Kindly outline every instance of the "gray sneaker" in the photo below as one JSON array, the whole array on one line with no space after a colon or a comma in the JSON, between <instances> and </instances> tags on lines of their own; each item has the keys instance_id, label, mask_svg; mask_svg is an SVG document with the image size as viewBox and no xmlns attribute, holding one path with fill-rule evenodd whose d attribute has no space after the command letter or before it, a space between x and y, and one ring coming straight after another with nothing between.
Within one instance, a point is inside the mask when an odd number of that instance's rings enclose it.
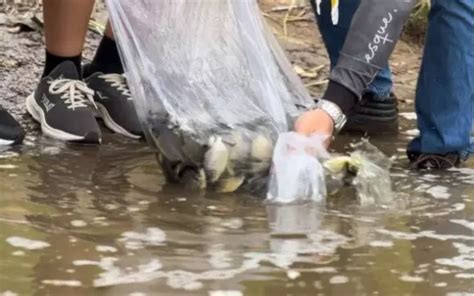
<instances>
[{"instance_id":1,"label":"gray sneaker","mask_svg":"<svg viewBox=\"0 0 474 296\"><path fill-rule=\"evenodd\" d=\"M87 84L95 93L94 97L99 113L107 127L114 132L131 138L138 139L143 137L143 130L137 115L129 89L124 75L120 74L105 74L97 72L84 79Z\"/></svg>"},{"instance_id":2,"label":"gray sneaker","mask_svg":"<svg viewBox=\"0 0 474 296\"><path fill-rule=\"evenodd\" d=\"M70 142L75 142L91 144L97 144L101 142L101 132L94 115L94 92L81 80L76 68L72 62L66 61L57 66L49 75L41 80L36 90L27 98L26 103L27 110L32 117L41 124L42 133L54 139Z\"/></svg>"}]
</instances>

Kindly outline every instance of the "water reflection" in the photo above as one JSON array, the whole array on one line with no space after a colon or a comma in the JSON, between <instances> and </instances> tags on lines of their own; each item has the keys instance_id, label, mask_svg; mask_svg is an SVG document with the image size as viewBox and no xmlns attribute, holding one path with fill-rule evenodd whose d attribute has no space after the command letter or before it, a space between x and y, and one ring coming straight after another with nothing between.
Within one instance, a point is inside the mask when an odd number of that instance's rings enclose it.
<instances>
[{"instance_id":1,"label":"water reflection","mask_svg":"<svg viewBox=\"0 0 474 296\"><path fill-rule=\"evenodd\" d=\"M181 188L163 187L163 178L150 151L141 143L117 142L99 148L63 147L47 142L18 151L9 152L0 161L0 176L3 180L0 213L0 251L3 256L0 265L0 292L12 291L21 295L130 295L135 292L150 295L209 295L213 291L232 291L247 295L420 295L470 291L474 275L473 240L474 192L472 169L462 169L442 174L434 173L421 174L407 171L401 152L403 140L384 141L378 144L398 156L392 175L399 202L391 208L360 207L351 188L346 188L324 205L302 204L282 206L267 204L257 197L240 194L223 195L191 193ZM42 249L31 250L10 244L12 236L43 242L49 246ZM398 143L396 147L383 143Z\"/></svg>"}]
</instances>

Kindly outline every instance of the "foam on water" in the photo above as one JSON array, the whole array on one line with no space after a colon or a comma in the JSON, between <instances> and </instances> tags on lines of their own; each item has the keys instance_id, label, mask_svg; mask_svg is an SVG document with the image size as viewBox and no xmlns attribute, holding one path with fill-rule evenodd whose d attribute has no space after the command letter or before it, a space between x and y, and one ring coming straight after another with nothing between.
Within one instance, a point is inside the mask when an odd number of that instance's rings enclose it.
<instances>
[{"instance_id":1,"label":"foam on water","mask_svg":"<svg viewBox=\"0 0 474 296\"><path fill-rule=\"evenodd\" d=\"M422 282L425 280L422 277L410 275L404 274L406 275L402 275L399 279L402 281L407 282Z\"/></svg>"},{"instance_id":2,"label":"foam on water","mask_svg":"<svg viewBox=\"0 0 474 296\"><path fill-rule=\"evenodd\" d=\"M425 191L434 197L434 198L439 199L449 199L451 195L452 194L448 193L448 187L438 185L430 188Z\"/></svg>"},{"instance_id":3,"label":"foam on water","mask_svg":"<svg viewBox=\"0 0 474 296\"><path fill-rule=\"evenodd\" d=\"M99 261L79 260L72 263L77 266L86 265L95 265L100 267L104 270L94 282L94 287L102 287L138 283L144 283L159 279L165 279L167 285L175 289L194 290L201 289L203 285L202 281L219 280L224 280L233 278L238 275L260 267L262 262L268 263L286 270L294 263L299 262L315 262L310 258L305 257L300 254L318 254L325 255L333 254L338 247L348 242L348 238L339 234L329 231L321 231L321 233L309 235L307 239L300 240L295 244L288 244L288 242L293 240L276 239L271 241L279 241L276 245L272 245L272 253L266 253L252 252L244 254L245 259L239 268L228 268L230 265L226 260L213 263L218 263L216 267L228 267L225 269L219 269L200 272L193 272L181 270L176 270L164 271L159 261L153 261L148 264L137 267L119 267L114 264L119 260L115 258L104 258ZM331 267L321 267L319 272L329 272L336 273L335 269ZM225 245L217 245L214 249L221 250L225 250ZM125 235L125 237L136 239L143 236L131 235ZM223 259L227 257L224 253Z\"/></svg>"},{"instance_id":4,"label":"foam on water","mask_svg":"<svg viewBox=\"0 0 474 296\"><path fill-rule=\"evenodd\" d=\"M231 279L238 275L260 267L262 262L267 262L279 267L287 269L289 265L299 261L297 249L288 254L262 253L247 253L243 256L246 258L242 263L240 267L231 269L211 270L200 272L194 272L179 270L164 271L158 261L137 267L123 268L115 266L116 258L104 262L86 261L74 262L75 265L95 265L100 267L104 270L94 282L94 287L101 287L130 284L135 283L144 283L159 279L165 279L168 286L176 289L193 290L197 290L203 287L202 281L223 280ZM336 269L332 267L322 267L311 270L315 272L335 273ZM321 249L318 245L313 248L308 247L298 250L312 251ZM344 281L345 276L340 276L335 279ZM294 276L295 272L289 273Z\"/></svg>"},{"instance_id":5,"label":"foam on water","mask_svg":"<svg viewBox=\"0 0 474 296\"><path fill-rule=\"evenodd\" d=\"M463 203L456 203L455 205L454 203L452 210L455 211L461 211L465 209L466 205Z\"/></svg>"},{"instance_id":6,"label":"foam on water","mask_svg":"<svg viewBox=\"0 0 474 296\"><path fill-rule=\"evenodd\" d=\"M147 228L145 232L143 233L130 231L122 233L122 237L119 241L123 242L127 249L135 250L144 248L146 246L162 246L166 239L166 234L160 229L155 227L153 228Z\"/></svg>"},{"instance_id":7,"label":"foam on water","mask_svg":"<svg viewBox=\"0 0 474 296\"><path fill-rule=\"evenodd\" d=\"M457 267L464 270L474 270L474 247L469 246L461 243L453 243L453 245L458 251L459 255L452 258L444 258L436 259L436 263L443 265Z\"/></svg>"},{"instance_id":8,"label":"foam on water","mask_svg":"<svg viewBox=\"0 0 474 296\"><path fill-rule=\"evenodd\" d=\"M337 273L337 269L333 267L317 267L319 268L315 268L310 271L312 271L318 273Z\"/></svg>"},{"instance_id":9,"label":"foam on water","mask_svg":"<svg viewBox=\"0 0 474 296\"><path fill-rule=\"evenodd\" d=\"M73 260L73 265L78 266L83 266L92 265L101 266L101 263L97 261L87 260L75 260L74 262ZM114 258L112 259L119 260L115 258ZM108 258L103 258L106 259Z\"/></svg>"},{"instance_id":10,"label":"foam on water","mask_svg":"<svg viewBox=\"0 0 474 296\"><path fill-rule=\"evenodd\" d=\"M106 253L108 252L113 253L117 252L118 250L117 248L110 246L109 246L100 245L96 246L96 251Z\"/></svg>"},{"instance_id":11,"label":"foam on water","mask_svg":"<svg viewBox=\"0 0 474 296\"><path fill-rule=\"evenodd\" d=\"M74 287L78 287L82 286L82 283L80 281L76 280L43 280L42 283L47 285L60 286Z\"/></svg>"},{"instance_id":12,"label":"foam on water","mask_svg":"<svg viewBox=\"0 0 474 296\"><path fill-rule=\"evenodd\" d=\"M436 269L435 272L435 273L440 274L450 274L451 272L452 271L442 268L438 268L440 269Z\"/></svg>"},{"instance_id":13,"label":"foam on water","mask_svg":"<svg viewBox=\"0 0 474 296\"><path fill-rule=\"evenodd\" d=\"M394 246L392 245L394 245L392 241L373 241L368 244L372 247L380 247L389 248Z\"/></svg>"},{"instance_id":14,"label":"foam on water","mask_svg":"<svg viewBox=\"0 0 474 296\"><path fill-rule=\"evenodd\" d=\"M222 290L218 290L216 291L211 291L209 292L209 296L242 296L243 294L243 293L239 291L227 290L229 291Z\"/></svg>"},{"instance_id":15,"label":"foam on water","mask_svg":"<svg viewBox=\"0 0 474 296\"><path fill-rule=\"evenodd\" d=\"M470 222L465 220L459 219L453 219L449 222L461 225L473 231L474 231L474 222Z\"/></svg>"},{"instance_id":16,"label":"foam on water","mask_svg":"<svg viewBox=\"0 0 474 296\"><path fill-rule=\"evenodd\" d=\"M46 248L50 246L50 244L46 242L35 240L33 240L21 237L14 236L6 239L6 242L15 247L21 248L29 250L35 250L42 249Z\"/></svg>"},{"instance_id":17,"label":"foam on water","mask_svg":"<svg viewBox=\"0 0 474 296\"><path fill-rule=\"evenodd\" d=\"M457 278L470 279L474 279L474 273L459 273L458 275L457 273L455 277Z\"/></svg>"},{"instance_id":18,"label":"foam on water","mask_svg":"<svg viewBox=\"0 0 474 296\"><path fill-rule=\"evenodd\" d=\"M396 239L405 240L415 240L419 238L429 238L443 241L450 240L457 240L474 241L474 236L458 235L442 234L438 234L433 231L423 231L416 233L411 233L395 231L383 229L377 229L376 231L379 233L388 235Z\"/></svg>"},{"instance_id":19,"label":"foam on water","mask_svg":"<svg viewBox=\"0 0 474 296\"><path fill-rule=\"evenodd\" d=\"M297 278L301 275L300 272L299 272L295 270L291 270L287 271L287 277L292 280L296 279Z\"/></svg>"},{"instance_id":20,"label":"foam on water","mask_svg":"<svg viewBox=\"0 0 474 296\"><path fill-rule=\"evenodd\" d=\"M87 223L85 221L79 220L73 220L69 223L74 227L83 227L87 226Z\"/></svg>"},{"instance_id":21,"label":"foam on water","mask_svg":"<svg viewBox=\"0 0 474 296\"><path fill-rule=\"evenodd\" d=\"M335 275L337 276L334 276L329 279L329 283L332 284L344 284L350 281L349 280L346 276L339 275Z\"/></svg>"},{"instance_id":22,"label":"foam on water","mask_svg":"<svg viewBox=\"0 0 474 296\"><path fill-rule=\"evenodd\" d=\"M217 269L221 269L230 268L231 266L232 259L231 258L231 251L227 250L226 249L224 244L214 244L216 245L212 245L208 251L209 257L210 255L209 261L210 265L214 268Z\"/></svg>"},{"instance_id":23,"label":"foam on water","mask_svg":"<svg viewBox=\"0 0 474 296\"><path fill-rule=\"evenodd\" d=\"M221 225L222 226L230 229L237 230L242 228L244 224L243 220L240 218L227 218L229 219L225 219L220 223Z\"/></svg>"},{"instance_id":24,"label":"foam on water","mask_svg":"<svg viewBox=\"0 0 474 296\"><path fill-rule=\"evenodd\" d=\"M16 165L8 164L2 164L1 166L0 164L0 169L14 169L18 167Z\"/></svg>"},{"instance_id":25,"label":"foam on water","mask_svg":"<svg viewBox=\"0 0 474 296\"><path fill-rule=\"evenodd\" d=\"M453 168L449 169L449 171L458 172L462 174L465 174L470 176L474 175L474 169L472 168Z\"/></svg>"}]
</instances>

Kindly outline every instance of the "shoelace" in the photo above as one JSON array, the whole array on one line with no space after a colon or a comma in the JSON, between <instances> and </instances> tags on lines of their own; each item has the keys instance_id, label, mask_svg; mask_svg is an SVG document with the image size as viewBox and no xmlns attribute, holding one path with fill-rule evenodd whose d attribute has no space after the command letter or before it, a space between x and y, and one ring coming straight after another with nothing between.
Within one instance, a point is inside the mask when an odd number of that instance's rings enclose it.
<instances>
[{"instance_id":1,"label":"shoelace","mask_svg":"<svg viewBox=\"0 0 474 296\"><path fill-rule=\"evenodd\" d=\"M94 91L88 87L85 83L79 80L65 79L58 79L51 82L49 88L49 92L53 94L60 95L60 98L63 99L68 109L76 110L76 108L87 107L91 103L97 109L93 96L94 96Z\"/></svg>"},{"instance_id":2,"label":"shoelace","mask_svg":"<svg viewBox=\"0 0 474 296\"><path fill-rule=\"evenodd\" d=\"M101 78L110 83L112 87L114 87L118 89L122 94L123 95L127 97L127 100L132 100L131 94L127 84L126 78L124 74L117 74L114 73L110 74L103 74L98 77Z\"/></svg>"}]
</instances>

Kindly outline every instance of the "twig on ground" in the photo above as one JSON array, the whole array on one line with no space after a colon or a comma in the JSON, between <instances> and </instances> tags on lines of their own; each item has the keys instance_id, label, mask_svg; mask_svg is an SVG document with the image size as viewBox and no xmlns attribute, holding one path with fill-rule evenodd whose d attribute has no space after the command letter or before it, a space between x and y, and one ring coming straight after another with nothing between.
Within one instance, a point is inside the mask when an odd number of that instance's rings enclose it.
<instances>
[{"instance_id":1,"label":"twig on ground","mask_svg":"<svg viewBox=\"0 0 474 296\"><path fill-rule=\"evenodd\" d=\"M296 0L292 0L287 12L284 18L283 23L283 28L284 36L287 37L288 35L288 19L290 18L291 14L292 11L295 5Z\"/></svg>"}]
</instances>

